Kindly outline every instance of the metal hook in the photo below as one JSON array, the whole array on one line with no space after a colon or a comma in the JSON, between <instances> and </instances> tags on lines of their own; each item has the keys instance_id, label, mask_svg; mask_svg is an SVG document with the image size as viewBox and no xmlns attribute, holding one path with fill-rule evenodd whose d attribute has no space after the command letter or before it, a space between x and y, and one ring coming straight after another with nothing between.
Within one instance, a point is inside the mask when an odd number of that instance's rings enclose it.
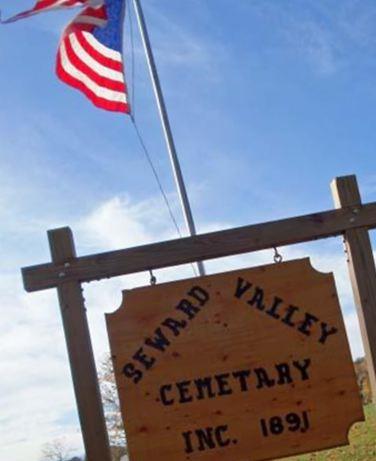
<instances>
[{"instance_id":1,"label":"metal hook","mask_svg":"<svg viewBox=\"0 0 376 461\"><path fill-rule=\"evenodd\" d=\"M279 253L277 247L273 247L274 251L274 256L273 258L275 263L280 264L278 263L282 263L283 259L282 255Z\"/></svg>"},{"instance_id":2,"label":"metal hook","mask_svg":"<svg viewBox=\"0 0 376 461\"><path fill-rule=\"evenodd\" d=\"M150 285L152 286L156 285L157 281L156 277L154 275L152 270L151 269L149 270L150 276Z\"/></svg>"}]
</instances>

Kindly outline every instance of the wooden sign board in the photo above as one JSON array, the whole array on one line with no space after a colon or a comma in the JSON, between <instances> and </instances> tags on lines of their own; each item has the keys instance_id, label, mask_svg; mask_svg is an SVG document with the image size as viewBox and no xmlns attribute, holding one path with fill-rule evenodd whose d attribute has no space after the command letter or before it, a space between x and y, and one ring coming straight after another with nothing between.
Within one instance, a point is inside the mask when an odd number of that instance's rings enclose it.
<instances>
[{"instance_id":1,"label":"wooden sign board","mask_svg":"<svg viewBox=\"0 0 376 461\"><path fill-rule=\"evenodd\" d=\"M364 419L352 362L338 300L333 275L319 273L312 268L308 258L289 262L236 271L125 291L123 304L116 312L107 316L107 325L131 461L261 461L348 444L348 432L353 423Z\"/></svg>"}]
</instances>

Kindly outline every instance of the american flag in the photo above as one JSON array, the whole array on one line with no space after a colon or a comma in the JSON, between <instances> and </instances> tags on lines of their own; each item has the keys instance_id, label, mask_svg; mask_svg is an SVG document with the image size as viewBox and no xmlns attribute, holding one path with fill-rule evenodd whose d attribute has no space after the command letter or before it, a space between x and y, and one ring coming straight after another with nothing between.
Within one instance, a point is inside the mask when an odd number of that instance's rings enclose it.
<instances>
[{"instance_id":1,"label":"american flag","mask_svg":"<svg viewBox=\"0 0 376 461\"><path fill-rule=\"evenodd\" d=\"M5 21L1 21L4 23L9 23L17 21L39 13L43 11L47 11L64 8L69 8L77 6L82 5L90 2L87 0L39 0L33 8L31 9L16 15Z\"/></svg>"},{"instance_id":2,"label":"american flag","mask_svg":"<svg viewBox=\"0 0 376 461\"><path fill-rule=\"evenodd\" d=\"M59 47L56 66L56 73L63 82L79 90L89 98L94 105L103 109L116 112L129 113L130 111L124 74L124 67L122 55L122 30L125 12L125 0L40 0L32 9L17 15L3 22L13 22L43 11L80 6L85 7L67 27L64 31Z\"/></svg>"}]
</instances>

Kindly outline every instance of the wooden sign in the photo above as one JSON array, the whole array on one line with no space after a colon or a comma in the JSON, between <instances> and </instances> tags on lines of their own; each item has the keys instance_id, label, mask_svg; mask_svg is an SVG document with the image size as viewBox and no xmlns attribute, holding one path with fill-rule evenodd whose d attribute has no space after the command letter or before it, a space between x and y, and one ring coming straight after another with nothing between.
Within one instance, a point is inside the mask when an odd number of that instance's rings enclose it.
<instances>
[{"instance_id":1,"label":"wooden sign","mask_svg":"<svg viewBox=\"0 0 376 461\"><path fill-rule=\"evenodd\" d=\"M115 313L107 315L107 325L131 461L254 461L267 460L346 444L349 430L354 422L364 419L352 362L338 300L333 275L319 273L312 268L308 258L279 264L275 264L125 291L123 304Z\"/></svg>"}]
</instances>

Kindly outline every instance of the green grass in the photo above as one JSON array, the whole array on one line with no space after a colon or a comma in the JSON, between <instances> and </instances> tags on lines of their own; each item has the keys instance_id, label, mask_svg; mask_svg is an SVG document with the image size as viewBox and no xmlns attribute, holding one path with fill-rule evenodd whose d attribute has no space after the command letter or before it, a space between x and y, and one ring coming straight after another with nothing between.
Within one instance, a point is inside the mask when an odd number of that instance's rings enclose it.
<instances>
[{"instance_id":1,"label":"green grass","mask_svg":"<svg viewBox=\"0 0 376 461\"><path fill-rule=\"evenodd\" d=\"M367 405L365 407L366 423L358 423L354 425L350 432L350 445L343 447L306 455L301 455L291 458L286 459L286 461L360 461L376 461L376 405Z\"/></svg>"}]
</instances>

